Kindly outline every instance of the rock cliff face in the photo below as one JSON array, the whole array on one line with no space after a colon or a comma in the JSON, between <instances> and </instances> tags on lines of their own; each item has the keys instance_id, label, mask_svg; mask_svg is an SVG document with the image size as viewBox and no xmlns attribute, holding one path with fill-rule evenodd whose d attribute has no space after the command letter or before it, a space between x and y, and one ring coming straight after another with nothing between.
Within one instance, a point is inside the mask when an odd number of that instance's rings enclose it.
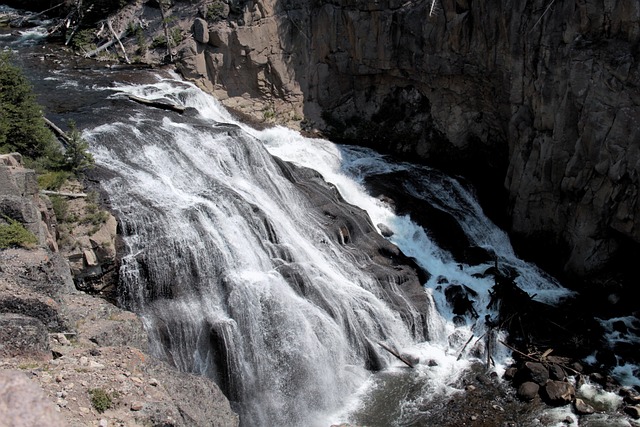
<instances>
[{"instance_id":1,"label":"rock cliff face","mask_svg":"<svg viewBox=\"0 0 640 427\"><path fill-rule=\"evenodd\" d=\"M313 126L343 140L367 144L414 160L418 159L471 178L488 198L504 185L511 230L531 242L555 246L555 263L569 273L584 276L610 267L622 252L636 251L640 239L638 189L640 126L640 72L639 67L640 3L626 0L503 0L499 1L439 0L433 13L430 1L383 0L379 1L343 0L312 2L297 0L230 1L214 19L196 21L194 37L185 47L182 64L185 75L200 82L232 106L268 120L290 123L304 117L303 126Z\"/></svg>"}]
</instances>

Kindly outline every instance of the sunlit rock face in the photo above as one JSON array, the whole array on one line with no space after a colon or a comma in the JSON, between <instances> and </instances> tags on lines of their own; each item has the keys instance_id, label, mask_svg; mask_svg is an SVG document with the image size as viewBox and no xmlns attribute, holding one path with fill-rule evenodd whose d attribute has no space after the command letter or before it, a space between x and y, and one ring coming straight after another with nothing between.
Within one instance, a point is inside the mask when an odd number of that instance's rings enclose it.
<instances>
[{"instance_id":1,"label":"sunlit rock face","mask_svg":"<svg viewBox=\"0 0 640 427\"><path fill-rule=\"evenodd\" d=\"M524 1L481 2L444 0L433 11L431 2L333 0L328 2L262 0L230 3L221 13L230 19L214 19L197 26L200 35L192 41L183 64L188 74L225 99L225 103L267 121L291 123L305 119L301 127L318 128L338 139L366 144L416 160L426 161L474 180L489 209L508 210L511 231L530 240L563 250L554 263L568 272L584 275L606 268L623 248L626 254L635 247L640 238L637 222L640 99L638 63L640 4L621 0L587 0L575 2ZM507 191L506 199L497 198L503 185Z\"/></svg>"}]
</instances>

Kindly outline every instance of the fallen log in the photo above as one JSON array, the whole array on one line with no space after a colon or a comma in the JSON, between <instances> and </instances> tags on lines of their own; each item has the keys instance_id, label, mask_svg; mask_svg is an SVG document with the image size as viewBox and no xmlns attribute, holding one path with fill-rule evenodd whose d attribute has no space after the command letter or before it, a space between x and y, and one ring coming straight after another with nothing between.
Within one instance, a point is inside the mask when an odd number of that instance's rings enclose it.
<instances>
[{"instance_id":1,"label":"fallen log","mask_svg":"<svg viewBox=\"0 0 640 427\"><path fill-rule=\"evenodd\" d=\"M74 198L84 198L88 196L86 193L74 193L62 192L47 190L41 190L41 194L42 193L46 195L52 195L65 197Z\"/></svg>"},{"instance_id":2,"label":"fallen log","mask_svg":"<svg viewBox=\"0 0 640 427\"><path fill-rule=\"evenodd\" d=\"M166 110L169 110L177 112L181 114L186 110L186 107L175 104L171 104L163 101L150 100L138 97L134 95L128 95L128 98L133 101L145 105Z\"/></svg>"},{"instance_id":3,"label":"fallen log","mask_svg":"<svg viewBox=\"0 0 640 427\"><path fill-rule=\"evenodd\" d=\"M381 342L378 342L379 345L399 360L411 368L414 368L414 365L409 361L401 355L394 349Z\"/></svg>"},{"instance_id":4,"label":"fallen log","mask_svg":"<svg viewBox=\"0 0 640 427\"><path fill-rule=\"evenodd\" d=\"M109 29L111 33L115 38L123 53L126 63L129 64L131 63L127 55L127 52L120 39L114 30L112 25L111 20L107 20L108 29Z\"/></svg>"},{"instance_id":5,"label":"fallen log","mask_svg":"<svg viewBox=\"0 0 640 427\"><path fill-rule=\"evenodd\" d=\"M48 119L45 117L43 117L45 123L53 132L59 139L61 139L64 145L68 144L70 139L69 138L67 134L61 129Z\"/></svg>"},{"instance_id":6,"label":"fallen log","mask_svg":"<svg viewBox=\"0 0 640 427\"><path fill-rule=\"evenodd\" d=\"M102 45L91 51L84 54L84 58L89 58L94 56L106 49L119 42L124 37L125 37L128 31L126 29L118 35Z\"/></svg>"}]
</instances>

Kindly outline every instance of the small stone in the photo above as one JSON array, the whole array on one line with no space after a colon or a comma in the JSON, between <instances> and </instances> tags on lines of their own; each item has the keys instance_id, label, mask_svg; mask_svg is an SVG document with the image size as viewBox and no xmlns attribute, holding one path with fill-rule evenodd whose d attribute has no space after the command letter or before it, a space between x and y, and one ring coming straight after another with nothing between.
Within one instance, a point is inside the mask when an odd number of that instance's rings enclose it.
<instances>
[{"instance_id":1,"label":"small stone","mask_svg":"<svg viewBox=\"0 0 640 427\"><path fill-rule=\"evenodd\" d=\"M135 401L131 403L131 410L134 411L139 411L143 409L144 405L142 402L138 401Z\"/></svg>"},{"instance_id":2,"label":"small stone","mask_svg":"<svg viewBox=\"0 0 640 427\"><path fill-rule=\"evenodd\" d=\"M58 383L62 382L64 378L62 374L58 374L57 376L56 374L55 381Z\"/></svg>"},{"instance_id":3,"label":"small stone","mask_svg":"<svg viewBox=\"0 0 640 427\"><path fill-rule=\"evenodd\" d=\"M159 383L157 379L153 378L152 377L149 381L149 385L150 385L155 387L159 385Z\"/></svg>"},{"instance_id":4,"label":"small stone","mask_svg":"<svg viewBox=\"0 0 640 427\"><path fill-rule=\"evenodd\" d=\"M84 356L81 356L79 360L80 365L84 366L88 365L89 361L88 357Z\"/></svg>"},{"instance_id":5,"label":"small stone","mask_svg":"<svg viewBox=\"0 0 640 427\"><path fill-rule=\"evenodd\" d=\"M465 388L466 391L471 392L475 391L476 389L477 388L473 385L467 385Z\"/></svg>"},{"instance_id":6,"label":"small stone","mask_svg":"<svg viewBox=\"0 0 640 427\"><path fill-rule=\"evenodd\" d=\"M56 404L60 407L66 407L68 404L69 403L65 400L66 399L58 398L56 402Z\"/></svg>"},{"instance_id":7,"label":"small stone","mask_svg":"<svg viewBox=\"0 0 640 427\"><path fill-rule=\"evenodd\" d=\"M138 377L131 377L131 381L132 381L137 384L141 384L143 383L142 379L141 379Z\"/></svg>"},{"instance_id":8,"label":"small stone","mask_svg":"<svg viewBox=\"0 0 640 427\"><path fill-rule=\"evenodd\" d=\"M506 411L502 407L496 404L492 405L492 407L493 409L498 411L502 412Z\"/></svg>"},{"instance_id":9,"label":"small stone","mask_svg":"<svg viewBox=\"0 0 640 427\"><path fill-rule=\"evenodd\" d=\"M88 414L90 413L90 409L86 407L79 407L80 412L84 414Z\"/></svg>"},{"instance_id":10,"label":"small stone","mask_svg":"<svg viewBox=\"0 0 640 427\"><path fill-rule=\"evenodd\" d=\"M108 427L108 421L105 419L101 419L99 422L99 427Z\"/></svg>"},{"instance_id":11,"label":"small stone","mask_svg":"<svg viewBox=\"0 0 640 427\"><path fill-rule=\"evenodd\" d=\"M70 383L68 384L64 387L68 390L72 390L75 386L75 384L74 383Z\"/></svg>"},{"instance_id":12,"label":"small stone","mask_svg":"<svg viewBox=\"0 0 640 427\"><path fill-rule=\"evenodd\" d=\"M470 418L471 421L476 421L478 419L477 415L471 415Z\"/></svg>"}]
</instances>

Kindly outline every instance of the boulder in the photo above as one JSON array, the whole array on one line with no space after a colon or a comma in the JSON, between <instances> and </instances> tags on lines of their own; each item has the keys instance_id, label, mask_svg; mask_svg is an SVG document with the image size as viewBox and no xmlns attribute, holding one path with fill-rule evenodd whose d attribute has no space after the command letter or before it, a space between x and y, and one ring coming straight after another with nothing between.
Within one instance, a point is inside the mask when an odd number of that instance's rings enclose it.
<instances>
[{"instance_id":1,"label":"boulder","mask_svg":"<svg viewBox=\"0 0 640 427\"><path fill-rule=\"evenodd\" d=\"M197 42L207 44L209 41L209 34L208 23L204 19L200 18L196 18L193 25L193 29L194 37Z\"/></svg>"},{"instance_id":2,"label":"boulder","mask_svg":"<svg viewBox=\"0 0 640 427\"><path fill-rule=\"evenodd\" d=\"M541 363L537 362L525 362L523 366L519 371L519 375L523 380L528 381L534 382L540 386L544 386L549 379L549 372L546 366Z\"/></svg>"},{"instance_id":3,"label":"boulder","mask_svg":"<svg viewBox=\"0 0 640 427\"><path fill-rule=\"evenodd\" d=\"M550 365L548 370L550 379L560 381L564 381L566 378L566 373L563 368L559 365L555 363L554 363Z\"/></svg>"},{"instance_id":4,"label":"boulder","mask_svg":"<svg viewBox=\"0 0 640 427\"><path fill-rule=\"evenodd\" d=\"M51 351L49 345L49 338L47 329L41 321L35 318L19 314L9 313L0 313L0 357L26 357L36 359L46 359L51 358Z\"/></svg>"},{"instance_id":5,"label":"boulder","mask_svg":"<svg viewBox=\"0 0 640 427\"><path fill-rule=\"evenodd\" d=\"M523 383L518 387L517 392L517 396L522 400L529 401L534 399L538 395L540 387L539 385L530 381L528 381Z\"/></svg>"},{"instance_id":6,"label":"boulder","mask_svg":"<svg viewBox=\"0 0 640 427\"><path fill-rule=\"evenodd\" d=\"M377 226L381 233L383 237L390 237L394 235L394 232L387 226L385 224L379 223Z\"/></svg>"},{"instance_id":7,"label":"boulder","mask_svg":"<svg viewBox=\"0 0 640 427\"><path fill-rule=\"evenodd\" d=\"M586 415L593 414L596 410L590 405L579 398L576 398L574 402L574 409L576 414L581 415Z\"/></svg>"},{"instance_id":8,"label":"boulder","mask_svg":"<svg viewBox=\"0 0 640 427\"><path fill-rule=\"evenodd\" d=\"M67 425L63 420L61 415L56 410L54 406L45 395L42 389L34 383L28 379L26 375L18 371L6 370L0 370L0 413L2 417L0 424L15 427L33 427L37 426L58 427L63 427Z\"/></svg>"},{"instance_id":9,"label":"boulder","mask_svg":"<svg viewBox=\"0 0 640 427\"><path fill-rule=\"evenodd\" d=\"M548 404L556 406L562 406L571 403L575 397L575 389L573 385L567 382L549 380L544 386L542 395Z\"/></svg>"},{"instance_id":10,"label":"boulder","mask_svg":"<svg viewBox=\"0 0 640 427\"><path fill-rule=\"evenodd\" d=\"M634 419L640 419L640 405L629 405L624 407L624 412L628 415Z\"/></svg>"}]
</instances>

